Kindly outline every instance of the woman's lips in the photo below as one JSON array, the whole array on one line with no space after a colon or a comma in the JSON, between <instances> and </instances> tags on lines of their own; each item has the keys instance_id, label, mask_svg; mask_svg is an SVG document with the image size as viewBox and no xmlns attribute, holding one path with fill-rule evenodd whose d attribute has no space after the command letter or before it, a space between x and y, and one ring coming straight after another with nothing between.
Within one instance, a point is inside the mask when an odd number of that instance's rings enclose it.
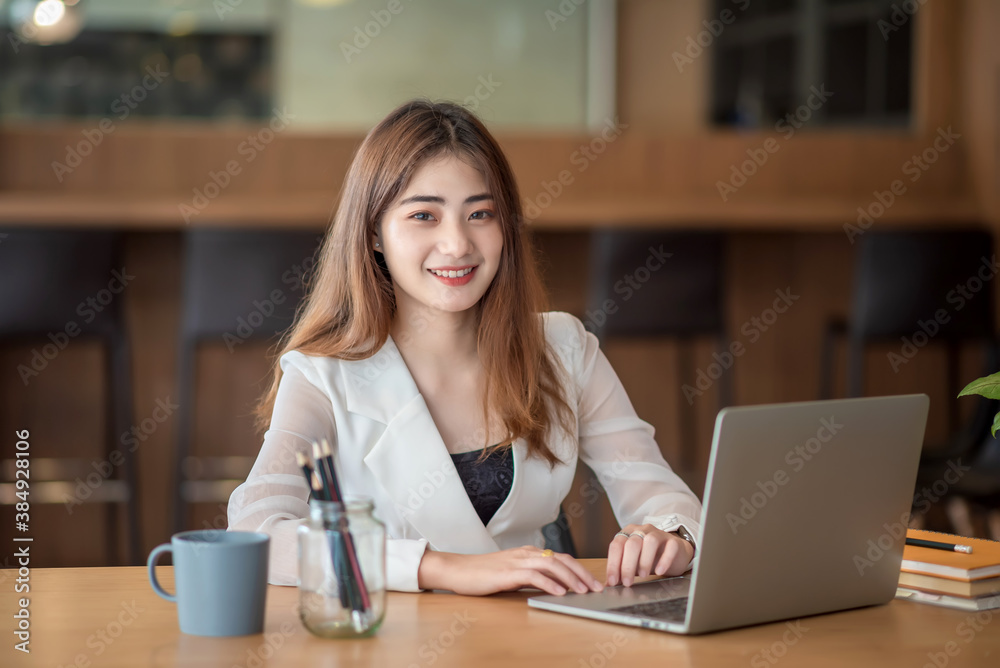
<instances>
[{"instance_id":1,"label":"woman's lips","mask_svg":"<svg viewBox=\"0 0 1000 668\"><path fill-rule=\"evenodd\" d=\"M455 287L464 285L470 282L476 273L478 266L473 266L465 275L453 277L440 275L431 270L427 270L432 276L446 285ZM458 272L463 271L468 267L460 269L443 268L439 270L443 272L449 270Z\"/></svg>"}]
</instances>

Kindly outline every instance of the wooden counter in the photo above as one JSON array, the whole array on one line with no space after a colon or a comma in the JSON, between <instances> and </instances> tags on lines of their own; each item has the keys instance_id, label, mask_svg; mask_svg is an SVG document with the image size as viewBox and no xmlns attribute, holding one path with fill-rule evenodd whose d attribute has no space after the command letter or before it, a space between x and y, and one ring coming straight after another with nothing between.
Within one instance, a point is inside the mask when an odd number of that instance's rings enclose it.
<instances>
[{"instance_id":1,"label":"wooden counter","mask_svg":"<svg viewBox=\"0 0 1000 668\"><path fill-rule=\"evenodd\" d=\"M442 593L390 593L386 619L374 638L358 640L324 640L308 634L297 617L297 588L269 587L265 634L232 638L204 638L179 633L175 606L154 595L143 568L33 569L30 576L31 655L13 650L12 615L17 605L12 585L15 571L0 571L4 646L0 651L3 666L89 666L133 668L148 666L258 667L267 665L408 667L419 666L578 667L668 665L676 668L744 665L813 667L872 666L911 668L932 662L932 656L939 655L961 667L994 667L1000 654L1000 624L991 613L973 614L902 601L880 606L693 637L689 637L584 619L528 608L526 591L485 597L465 597ZM159 578L172 591L172 567L161 567ZM589 566L600 573L604 560L588 560Z\"/></svg>"},{"instance_id":2,"label":"wooden counter","mask_svg":"<svg viewBox=\"0 0 1000 668\"><path fill-rule=\"evenodd\" d=\"M58 193L0 192L0 225L114 228L139 231L180 230L190 226L219 226L243 228L326 229L338 195L332 190L297 193L293 196L261 195L221 195L201 212L184 217L179 206L187 203L179 196L91 195ZM557 200L531 220L532 228L547 231L585 230L608 227L679 228L709 228L718 230L840 232L844 224L856 222L863 199L841 197L793 198L723 202L719 197L669 199L633 198L565 201ZM961 197L933 199L900 199L877 220L878 226L939 226L950 223L979 221L979 210L970 198Z\"/></svg>"}]
</instances>

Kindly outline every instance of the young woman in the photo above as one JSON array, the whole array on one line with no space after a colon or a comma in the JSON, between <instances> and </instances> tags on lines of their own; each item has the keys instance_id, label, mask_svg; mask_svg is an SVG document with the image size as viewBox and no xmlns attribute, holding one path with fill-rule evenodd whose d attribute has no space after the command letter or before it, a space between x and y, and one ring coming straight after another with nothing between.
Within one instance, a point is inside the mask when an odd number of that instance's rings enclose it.
<instances>
[{"instance_id":1,"label":"young woman","mask_svg":"<svg viewBox=\"0 0 1000 668\"><path fill-rule=\"evenodd\" d=\"M267 429L259 456L246 482L234 491L229 504L230 528L271 534L270 582L295 585L297 569L296 526L308 513L308 491L294 452L310 452L310 443L326 437L333 445L344 495L372 497L376 515L388 526L387 579L392 590L446 589L463 594L485 594L531 586L554 594L603 588L573 557L543 549L542 527L555 519L571 487L578 458L595 471L623 529L609 538L607 585L631 585L636 575L684 573L691 565L701 503L662 458L651 427L636 416L625 392L592 334L568 313L543 313L543 292L526 237L519 194L511 168L494 138L472 113L455 104L414 101L395 109L367 135L348 170L338 209L322 249L306 303L285 340L272 385L259 408Z\"/></svg>"}]
</instances>

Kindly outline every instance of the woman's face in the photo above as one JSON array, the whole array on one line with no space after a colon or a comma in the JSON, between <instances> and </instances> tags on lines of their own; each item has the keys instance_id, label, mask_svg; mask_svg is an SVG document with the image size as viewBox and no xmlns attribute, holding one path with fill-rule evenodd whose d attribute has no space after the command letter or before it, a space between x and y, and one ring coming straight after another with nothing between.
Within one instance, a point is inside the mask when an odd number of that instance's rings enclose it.
<instances>
[{"instance_id":1,"label":"woman's face","mask_svg":"<svg viewBox=\"0 0 1000 668\"><path fill-rule=\"evenodd\" d=\"M444 312L462 312L475 306L488 288L498 270L503 244L503 236L493 199L480 172L461 160L448 154L426 161L416 169L404 191L385 213L381 221L379 234L371 243L379 243L393 281L397 304L401 307L420 305Z\"/></svg>"}]
</instances>

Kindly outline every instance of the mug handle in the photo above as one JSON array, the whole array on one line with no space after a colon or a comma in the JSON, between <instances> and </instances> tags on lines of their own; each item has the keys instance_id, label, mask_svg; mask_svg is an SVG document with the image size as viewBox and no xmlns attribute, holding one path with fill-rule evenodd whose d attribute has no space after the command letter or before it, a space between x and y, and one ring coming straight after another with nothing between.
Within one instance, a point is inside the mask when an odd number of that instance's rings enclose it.
<instances>
[{"instance_id":1,"label":"mug handle","mask_svg":"<svg viewBox=\"0 0 1000 668\"><path fill-rule=\"evenodd\" d=\"M150 583L156 594L168 601L176 603L177 599L176 595L170 594L163 589L156 578L155 569L156 563L161 555L168 552L172 552L172 544L168 543L164 543L153 549L148 558L147 563L148 575Z\"/></svg>"}]
</instances>

